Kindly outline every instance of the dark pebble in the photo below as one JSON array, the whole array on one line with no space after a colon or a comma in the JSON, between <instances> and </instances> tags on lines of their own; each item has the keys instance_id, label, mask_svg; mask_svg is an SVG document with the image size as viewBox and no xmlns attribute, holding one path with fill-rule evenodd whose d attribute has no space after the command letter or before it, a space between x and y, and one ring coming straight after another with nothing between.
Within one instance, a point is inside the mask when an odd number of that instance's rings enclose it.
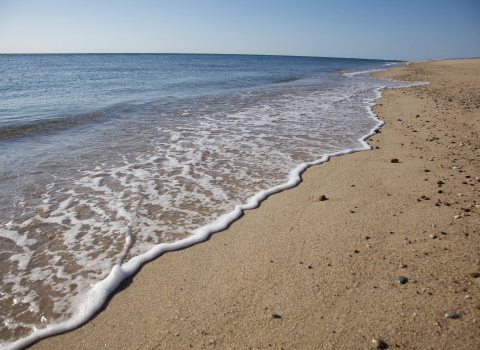
<instances>
[{"instance_id":1,"label":"dark pebble","mask_svg":"<svg viewBox=\"0 0 480 350\"><path fill-rule=\"evenodd\" d=\"M325 195L321 195L318 199L320 201L325 201L327 199Z\"/></svg>"},{"instance_id":2,"label":"dark pebble","mask_svg":"<svg viewBox=\"0 0 480 350\"><path fill-rule=\"evenodd\" d=\"M478 278L480 277L480 273L478 272L471 272L473 273L469 273L469 276L474 278Z\"/></svg>"},{"instance_id":3,"label":"dark pebble","mask_svg":"<svg viewBox=\"0 0 480 350\"><path fill-rule=\"evenodd\" d=\"M378 339L373 339L372 342L374 345L376 349L386 349L388 348L388 344L383 341L384 340Z\"/></svg>"},{"instance_id":4,"label":"dark pebble","mask_svg":"<svg viewBox=\"0 0 480 350\"><path fill-rule=\"evenodd\" d=\"M400 161L397 159L392 159L391 158L390 163L397 163Z\"/></svg>"},{"instance_id":5,"label":"dark pebble","mask_svg":"<svg viewBox=\"0 0 480 350\"><path fill-rule=\"evenodd\" d=\"M455 319L459 318L459 315L454 312L450 311L444 314L444 317L447 318Z\"/></svg>"},{"instance_id":6,"label":"dark pebble","mask_svg":"<svg viewBox=\"0 0 480 350\"><path fill-rule=\"evenodd\" d=\"M273 318L280 319L283 317L275 313L273 313L272 316Z\"/></svg>"},{"instance_id":7,"label":"dark pebble","mask_svg":"<svg viewBox=\"0 0 480 350\"><path fill-rule=\"evenodd\" d=\"M408 280L405 276L401 276L397 277L397 282L401 284L405 284L409 281Z\"/></svg>"}]
</instances>

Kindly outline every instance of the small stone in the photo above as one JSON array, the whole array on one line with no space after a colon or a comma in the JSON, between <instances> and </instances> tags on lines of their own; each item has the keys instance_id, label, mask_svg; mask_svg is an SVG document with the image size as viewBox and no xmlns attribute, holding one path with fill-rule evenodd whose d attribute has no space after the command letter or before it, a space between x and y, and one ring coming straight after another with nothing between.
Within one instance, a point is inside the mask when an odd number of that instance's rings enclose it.
<instances>
[{"instance_id":1,"label":"small stone","mask_svg":"<svg viewBox=\"0 0 480 350\"><path fill-rule=\"evenodd\" d=\"M401 284L405 284L409 281L408 280L405 276L398 276L397 278L397 282Z\"/></svg>"},{"instance_id":2,"label":"small stone","mask_svg":"<svg viewBox=\"0 0 480 350\"><path fill-rule=\"evenodd\" d=\"M352 253L359 253L359 251L360 250L356 249L351 250L354 252Z\"/></svg>"},{"instance_id":3,"label":"small stone","mask_svg":"<svg viewBox=\"0 0 480 350\"><path fill-rule=\"evenodd\" d=\"M430 172L430 170L428 169L424 169L424 172Z\"/></svg>"},{"instance_id":4,"label":"small stone","mask_svg":"<svg viewBox=\"0 0 480 350\"><path fill-rule=\"evenodd\" d=\"M272 317L276 319L280 319L283 317L275 313L274 314L273 312Z\"/></svg>"},{"instance_id":5,"label":"small stone","mask_svg":"<svg viewBox=\"0 0 480 350\"><path fill-rule=\"evenodd\" d=\"M475 308L479 310L480 310L480 304L475 304L474 307Z\"/></svg>"},{"instance_id":6,"label":"small stone","mask_svg":"<svg viewBox=\"0 0 480 350\"><path fill-rule=\"evenodd\" d=\"M463 216L459 215L456 215L455 214L454 219L459 219Z\"/></svg>"},{"instance_id":7,"label":"small stone","mask_svg":"<svg viewBox=\"0 0 480 350\"><path fill-rule=\"evenodd\" d=\"M438 237L436 235L432 234L429 235L431 239L435 239Z\"/></svg>"},{"instance_id":8,"label":"small stone","mask_svg":"<svg viewBox=\"0 0 480 350\"><path fill-rule=\"evenodd\" d=\"M388 347L388 346L383 340L379 339L372 339L372 342L375 348L378 349L387 349Z\"/></svg>"},{"instance_id":9,"label":"small stone","mask_svg":"<svg viewBox=\"0 0 480 350\"><path fill-rule=\"evenodd\" d=\"M472 272L468 274L470 277L474 278L478 278L480 277L480 273L478 272Z\"/></svg>"},{"instance_id":10,"label":"small stone","mask_svg":"<svg viewBox=\"0 0 480 350\"><path fill-rule=\"evenodd\" d=\"M321 201L325 201L327 199L325 195L320 195L322 196L319 196L318 200Z\"/></svg>"},{"instance_id":11,"label":"small stone","mask_svg":"<svg viewBox=\"0 0 480 350\"><path fill-rule=\"evenodd\" d=\"M399 266L401 268L405 268L408 266L406 264L402 263L400 263Z\"/></svg>"},{"instance_id":12,"label":"small stone","mask_svg":"<svg viewBox=\"0 0 480 350\"><path fill-rule=\"evenodd\" d=\"M397 163L400 161L398 159L394 158L395 159L391 159L390 162L391 163Z\"/></svg>"},{"instance_id":13,"label":"small stone","mask_svg":"<svg viewBox=\"0 0 480 350\"><path fill-rule=\"evenodd\" d=\"M455 319L459 318L459 315L454 312L450 311L448 313L447 311L444 315L445 318Z\"/></svg>"}]
</instances>

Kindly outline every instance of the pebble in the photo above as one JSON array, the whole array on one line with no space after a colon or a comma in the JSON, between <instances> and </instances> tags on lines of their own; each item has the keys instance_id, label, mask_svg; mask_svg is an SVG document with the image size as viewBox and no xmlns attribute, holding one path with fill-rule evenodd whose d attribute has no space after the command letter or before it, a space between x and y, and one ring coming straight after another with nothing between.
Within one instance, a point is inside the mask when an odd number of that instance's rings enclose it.
<instances>
[{"instance_id":1,"label":"pebble","mask_svg":"<svg viewBox=\"0 0 480 350\"><path fill-rule=\"evenodd\" d=\"M459 215L456 215L455 214L454 219L459 219L463 216Z\"/></svg>"},{"instance_id":2,"label":"pebble","mask_svg":"<svg viewBox=\"0 0 480 350\"><path fill-rule=\"evenodd\" d=\"M433 234L430 234L430 238L435 239L437 238L437 236Z\"/></svg>"},{"instance_id":3,"label":"pebble","mask_svg":"<svg viewBox=\"0 0 480 350\"><path fill-rule=\"evenodd\" d=\"M398 159L394 158L395 159L391 159L390 162L391 163L397 163L400 161Z\"/></svg>"},{"instance_id":4,"label":"pebble","mask_svg":"<svg viewBox=\"0 0 480 350\"><path fill-rule=\"evenodd\" d=\"M473 272L468 274L469 276L474 278L478 278L480 277L480 273L478 272Z\"/></svg>"},{"instance_id":5,"label":"pebble","mask_svg":"<svg viewBox=\"0 0 480 350\"><path fill-rule=\"evenodd\" d=\"M401 268L405 268L408 266L406 264L402 263L400 263L399 266Z\"/></svg>"},{"instance_id":6,"label":"pebble","mask_svg":"<svg viewBox=\"0 0 480 350\"><path fill-rule=\"evenodd\" d=\"M275 313L273 313L272 316L273 318L280 319L283 317Z\"/></svg>"},{"instance_id":7,"label":"pebble","mask_svg":"<svg viewBox=\"0 0 480 350\"><path fill-rule=\"evenodd\" d=\"M388 346L383 340L374 338L376 339L372 339L372 343L373 343L376 349L387 349L388 347Z\"/></svg>"},{"instance_id":8,"label":"pebble","mask_svg":"<svg viewBox=\"0 0 480 350\"><path fill-rule=\"evenodd\" d=\"M320 201L325 201L327 199L325 195L321 195L318 199Z\"/></svg>"},{"instance_id":9,"label":"pebble","mask_svg":"<svg viewBox=\"0 0 480 350\"><path fill-rule=\"evenodd\" d=\"M459 315L454 312L450 311L448 313L447 311L444 315L445 318L449 318L454 319L459 318Z\"/></svg>"},{"instance_id":10,"label":"pebble","mask_svg":"<svg viewBox=\"0 0 480 350\"><path fill-rule=\"evenodd\" d=\"M397 278L397 282L401 284L405 284L409 281L408 280L405 276L398 276Z\"/></svg>"},{"instance_id":11,"label":"pebble","mask_svg":"<svg viewBox=\"0 0 480 350\"><path fill-rule=\"evenodd\" d=\"M352 253L359 253L359 251L360 250L356 249L351 250L354 252Z\"/></svg>"},{"instance_id":12,"label":"pebble","mask_svg":"<svg viewBox=\"0 0 480 350\"><path fill-rule=\"evenodd\" d=\"M424 169L424 172L430 172L430 170L428 169Z\"/></svg>"}]
</instances>

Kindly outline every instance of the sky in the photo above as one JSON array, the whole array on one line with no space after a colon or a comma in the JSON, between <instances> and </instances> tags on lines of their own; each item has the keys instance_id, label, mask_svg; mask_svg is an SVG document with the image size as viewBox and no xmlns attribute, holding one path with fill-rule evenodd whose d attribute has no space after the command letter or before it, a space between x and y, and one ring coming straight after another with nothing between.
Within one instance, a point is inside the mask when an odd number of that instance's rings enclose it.
<instances>
[{"instance_id":1,"label":"sky","mask_svg":"<svg viewBox=\"0 0 480 350\"><path fill-rule=\"evenodd\" d=\"M480 57L480 0L262 0L36 0L0 0L0 53L204 53L282 55L410 60L469 57Z\"/></svg>"}]
</instances>

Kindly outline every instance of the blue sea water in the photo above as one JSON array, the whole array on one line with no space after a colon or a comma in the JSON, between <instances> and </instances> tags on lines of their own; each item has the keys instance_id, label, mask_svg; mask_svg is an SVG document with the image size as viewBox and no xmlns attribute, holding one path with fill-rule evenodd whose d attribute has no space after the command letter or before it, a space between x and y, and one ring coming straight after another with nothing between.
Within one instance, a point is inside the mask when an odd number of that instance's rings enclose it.
<instances>
[{"instance_id":1,"label":"blue sea water","mask_svg":"<svg viewBox=\"0 0 480 350\"><path fill-rule=\"evenodd\" d=\"M371 60L357 60L332 58L266 56L232 55L136 54L124 54L70 55L0 55L0 91L2 98L0 109L0 127L23 126L67 118L85 117L89 114L100 113L106 108L152 103L163 105L169 104L172 100L189 97L196 97L244 88L252 87L304 78L317 77L340 69L375 68L387 62Z\"/></svg>"},{"instance_id":2,"label":"blue sea water","mask_svg":"<svg viewBox=\"0 0 480 350\"><path fill-rule=\"evenodd\" d=\"M395 63L385 61L332 58L232 55L158 54L102 54L98 55L0 55L0 268L2 281L0 289L0 338L4 347L25 345L37 338L70 328L88 319L118 282L138 267L140 262L151 259L164 249L183 247L213 231L217 231L237 217L242 204L251 203L285 183L292 185L301 170L331 154L367 149L362 138L380 125L369 109L382 86L402 86L399 82L368 78L368 72L386 68Z\"/></svg>"}]
</instances>

